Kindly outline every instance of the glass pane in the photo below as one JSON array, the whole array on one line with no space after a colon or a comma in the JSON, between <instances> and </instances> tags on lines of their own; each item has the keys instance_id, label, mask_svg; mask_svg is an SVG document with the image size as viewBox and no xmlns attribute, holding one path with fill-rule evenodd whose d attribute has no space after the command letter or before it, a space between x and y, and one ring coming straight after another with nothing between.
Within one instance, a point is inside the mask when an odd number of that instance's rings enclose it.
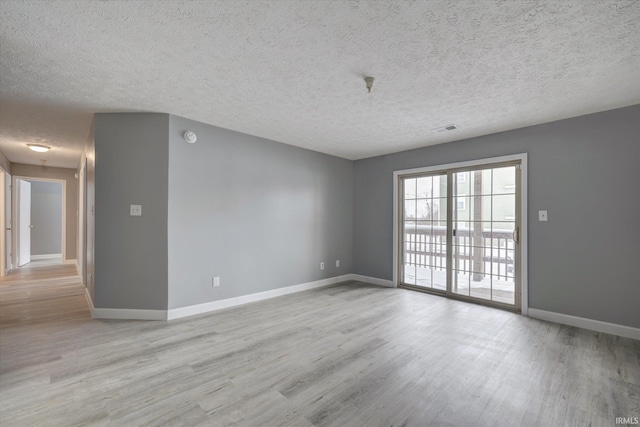
<instances>
[{"instance_id":1,"label":"glass pane","mask_svg":"<svg viewBox=\"0 0 640 427\"><path fill-rule=\"evenodd\" d=\"M456 270L463 271L470 271L471 265L471 260L470 256L471 252L470 248L466 246L452 246L452 256L453 264L452 268Z\"/></svg>"},{"instance_id":2,"label":"glass pane","mask_svg":"<svg viewBox=\"0 0 640 427\"><path fill-rule=\"evenodd\" d=\"M454 195L465 194L470 194L470 172L458 172L453 174Z\"/></svg>"},{"instance_id":3,"label":"glass pane","mask_svg":"<svg viewBox=\"0 0 640 427\"><path fill-rule=\"evenodd\" d=\"M466 194L471 196L476 195L489 195L491 186L491 170L476 170L474 171L470 171L469 174L470 181L468 184ZM459 189L459 193L461 192Z\"/></svg>"},{"instance_id":4,"label":"glass pane","mask_svg":"<svg viewBox=\"0 0 640 427\"><path fill-rule=\"evenodd\" d=\"M433 177L429 176L427 177L422 177L417 179L417 198L429 198L433 197L433 192L432 185Z\"/></svg>"},{"instance_id":5,"label":"glass pane","mask_svg":"<svg viewBox=\"0 0 640 427\"><path fill-rule=\"evenodd\" d=\"M415 285L416 282L415 277L416 273L415 272L415 265L406 262L406 259L405 261L403 273L403 283Z\"/></svg>"},{"instance_id":6,"label":"glass pane","mask_svg":"<svg viewBox=\"0 0 640 427\"><path fill-rule=\"evenodd\" d=\"M470 245L475 246L484 246L484 239L487 238L487 239L491 237L492 223L490 222L469 222L469 231Z\"/></svg>"},{"instance_id":7,"label":"glass pane","mask_svg":"<svg viewBox=\"0 0 640 427\"><path fill-rule=\"evenodd\" d=\"M422 200L417 200L416 203L416 218L421 220L430 219L431 219L429 214L430 210L430 200L426 200L424 199Z\"/></svg>"},{"instance_id":8,"label":"glass pane","mask_svg":"<svg viewBox=\"0 0 640 427\"><path fill-rule=\"evenodd\" d=\"M485 196L474 196L469 198L469 217L471 221L491 221L492 197L493 196L487 195Z\"/></svg>"},{"instance_id":9,"label":"glass pane","mask_svg":"<svg viewBox=\"0 0 640 427\"><path fill-rule=\"evenodd\" d=\"M404 179L404 194L405 194L404 198L407 199L415 199L416 197L416 179L414 178L410 178L408 179Z\"/></svg>"},{"instance_id":10,"label":"glass pane","mask_svg":"<svg viewBox=\"0 0 640 427\"><path fill-rule=\"evenodd\" d=\"M415 234L416 225L416 221L404 221L404 232L405 236L404 239L407 240L411 240L412 236L410 239L409 235L411 235Z\"/></svg>"},{"instance_id":11,"label":"glass pane","mask_svg":"<svg viewBox=\"0 0 640 427\"><path fill-rule=\"evenodd\" d=\"M447 194L447 175L433 176L433 198L437 198L441 197L446 198Z\"/></svg>"},{"instance_id":12,"label":"glass pane","mask_svg":"<svg viewBox=\"0 0 640 427\"><path fill-rule=\"evenodd\" d=\"M496 276L492 276L492 300L508 304L515 304L515 282L512 280L501 278L497 278Z\"/></svg>"},{"instance_id":13,"label":"glass pane","mask_svg":"<svg viewBox=\"0 0 640 427\"><path fill-rule=\"evenodd\" d=\"M433 271L433 288L436 289L445 291L446 289L446 268L435 268L431 271Z\"/></svg>"},{"instance_id":14,"label":"glass pane","mask_svg":"<svg viewBox=\"0 0 640 427\"><path fill-rule=\"evenodd\" d=\"M497 168L493 169L492 186L492 194L515 194L516 176L516 166L508 166L510 167Z\"/></svg>"},{"instance_id":15,"label":"glass pane","mask_svg":"<svg viewBox=\"0 0 640 427\"><path fill-rule=\"evenodd\" d=\"M499 195L493 196L492 215L492 221L515 221L516 203L515 194L511 195Z\"/></svg>"},{"instance_id":16,"label":"glass pane","mask_svg":"<svg viewBox=\"0 0 640 427\"><path fill-rule=\"evenodd\" d=\"M427 267L418 267L416 274L416 285L418 286L432 288L431 273L431 269Z\"/></svg>"},{"instance_id":17,"label":"glass pane","mask_svg":"<svg viewBox=\"0 0 640 427\"><path fill-rule=\"evenodd\" d=\"M416 217L416 201L414 200L405 200L404 205L404 216L405 220L410 219L415 219Z\"/></svg>"},{"instance_id":18,"label":"glass pane","mask_svg":"<svg viewBox=\"0 0 640 427\"><path fill-rule=\"evenodd\" d=\"M470 217L469 216L469 197L463 196L454 197L454 205L453 203L454 210L454 220L464 221L468 221Z\"/></svg>"},{"instance_id":19,"label":"glass pane","mask_svg":"<svg viewBox=\"0 0 640 427\"><path fill-rule=\"evenodd\" d=\"M454 222L454 229L453 245L466 246L470 245L470 234L469 223L465 222L459 222Z\"/></svg>"},{"instance_id":20,"label":"glass pane","mask_svg":"<svg viewBox=\"0 0 640 427\"><path fill-rule=\"evenodd\" d=\"M470 285L470 296L490 300L491 298L491 275L483 276L472 273Z\"/></svg>"},{"instance_id":21,"label":"glass pane","mask_svg":"<svg viewBox=\"0 0 640 427\"><path fill-rule=\"evenodd\" d=\"M434 214L438 220L440 221L439 225L443 225L446 226L447 216L447 198L438 198L433 200L434 210Z\"/></svg>"},{"instance_id":22,"label":"glass pane","mask_svg":"<svg viewBox=\"0 0 640 427\"><path fill-rule=\"evenodd\" d=\"M463 295L469 295L470 275L467 273L453 270L452 275L452 281L453 279L452 288L452 292Z\"/></svg>"}]
</instances>

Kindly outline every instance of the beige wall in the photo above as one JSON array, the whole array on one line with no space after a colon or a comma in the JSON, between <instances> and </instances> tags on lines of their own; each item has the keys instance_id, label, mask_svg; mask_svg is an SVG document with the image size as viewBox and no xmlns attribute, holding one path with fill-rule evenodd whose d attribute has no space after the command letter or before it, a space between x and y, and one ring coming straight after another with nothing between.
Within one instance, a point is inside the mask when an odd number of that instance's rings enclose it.
<instances>
[{"instance_id":1,"label":"beige wall","mask_svg":"<svg viewBox=\"0 0 640 427\"><path fill-rule=\"evenodd\" d=\"M2 168L8 173L10 169L10 163L4 154L0 150L0 167Z\"/></svg>"},{"instance_id":2,"label":"beige wall","mask_svg":"<svg viewBox=\"0 0 640 427\"><path fill-rule=\"evenodd\" d=\"M66 247L65 260L71 260L76 259L77 239L77 235L78 227L77 223L78 199L78 179L75 178L76 170L72 169L40 166L15 163L11 163L11 173L13 176L33 178L40 178L57 179L66 181L66 214L65 233Z\"/></svg>"}]
</instances>

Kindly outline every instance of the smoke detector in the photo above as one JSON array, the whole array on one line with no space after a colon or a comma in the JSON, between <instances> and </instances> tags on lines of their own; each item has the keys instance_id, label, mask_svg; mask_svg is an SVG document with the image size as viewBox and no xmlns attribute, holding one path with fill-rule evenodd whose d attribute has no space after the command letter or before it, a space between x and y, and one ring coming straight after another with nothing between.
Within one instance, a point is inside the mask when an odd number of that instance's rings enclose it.
<instances>
[{"instance_id":1,"label":"smoke detector","mask_svg":"<svg viewBox=\"0 0 640 427\"><path fill-rule=\"evenodd\" d=\"M183 137L187 143L193 144L194 143L197 141L197 135L192 131L186 131L185 133L184 131Z\"/></svg>"},{"instance_id":2,"label":"smoke detector","mask_svg":"<svg viewBox=\"0 0 640 427\"><path fill-rule=\"evenodd\" d=\"M451 125L447 125L431 129L432 132L437 133L442 133L459 129L459 127L458 126L454 124L449 124Z\"/></svg>"}]
</instances>

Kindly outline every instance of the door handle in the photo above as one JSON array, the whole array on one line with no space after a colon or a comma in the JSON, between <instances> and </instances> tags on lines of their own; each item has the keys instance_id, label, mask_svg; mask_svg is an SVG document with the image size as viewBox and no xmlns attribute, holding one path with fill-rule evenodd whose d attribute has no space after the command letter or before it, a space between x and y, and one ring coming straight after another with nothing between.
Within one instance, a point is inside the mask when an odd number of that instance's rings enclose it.
<instances>
[{"instance_id":1,"label":"door handle","mask_svg":"<svg viewBox=\"0 0 640 427\"><path fill-rule=\"evenodd\" d=\"M11 229L11 227L6 227L6 231L10 231Z\"/></svg>"},{"instance_id":2,"label":"door handle","mask_svg":"<svg viewBox=\"0 0 640 427\"><path fill-rule=\"evenodd\" d=\"M513 232L512 235L513 239L515 243L519 243L519 227L516 227Z\"/></svg>"}]
</instances>

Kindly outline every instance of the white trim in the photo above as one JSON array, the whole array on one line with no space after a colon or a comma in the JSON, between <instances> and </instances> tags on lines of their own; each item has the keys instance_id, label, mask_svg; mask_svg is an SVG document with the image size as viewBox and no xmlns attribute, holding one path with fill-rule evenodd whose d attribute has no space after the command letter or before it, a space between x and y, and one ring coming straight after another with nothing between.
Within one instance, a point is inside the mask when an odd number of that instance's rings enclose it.
<instances>
[{"instance_id":1,"label":"white trim","mask_svg":"<svg viewBox=\"0 0 640 427\"><path fill-rule=\"evenodd\" d=\"M62 259L63 263L66 263L66 252L67 247L66 240L66 230L67 214L66 210L67 200L67 184L66 179L23 176L12 176L12 189L16 187L16 179L31 181L62 183L62 225L61 230L62 236L61 243ZM16 191L12 191L12 217L15 216L18 210L17 200L13 195ZM14 241L17 247L17 242L19 231L17 228L15 233L11 233L15 236ZM14 255L13 264L17 265L17 251L12 249Z\"/></svg>"},{"instance_id":2,"label":"white trim","mask_svg":"<svg viewBox=\"0 0 640 427\"><path fill-rule=\"evenodd\" d=\"M87 288L85 288L85 295L93 318L102 319L156 320L170 320L224 309L295 293L329 286L339 283L354 280L387 287L393 287L393 281L354 274L346 274L344 275L267 291L189 306L166 310L147 310L129 309L95 308L92 301Z\"/></svg>"},{"instance_id":3,"label":"white trim","mask_svg":"<svg viewBox=\"0 0 640 427\"><path fill-rule=\"evenodd\" d=\"M85 295L90 311L92 319L93 318L95 318L94 307L94 305L89 292L88 290L89 289L85 287Z\"/></svg>"},{"instance_id":4,"label":"white trim","mask_svg":"<svg viewBox=\"0 0 640 427\"><path fill-rule=\"evenodd\" d=\"M167 310L136 309L124 309L102 308L94 308L93 312L94 318L101 319L110 319L133 320L167 320Z\"/></svg>"},{"instance_id":5,"label":"white trim","mask_svg":"<svg viewBox=\"0 0 640 427\"><path fill-rule=\"evenodd\" d=\"M395 288L396 286L392 280L389 280L366 276L355 274L350 274L350 280L354 280L385 287Z\"/></svg>"},{"instance_id":6,"label":"white trim","mask_svg":"<svg viewBox=\"0 0 640 427\"><path fill-rule=\"evenodd\" d=\"M529 311L528 300L528 158L526 153L519 154L521 163L520 183L521 189L520 197L521 207L520 211L521 243L520 251L521 287L521 314L527 316Z\"/></svg>"},{"instance_id":7,"label":"white trim","mask_svg":"<svg viewBox=\"0 0 640 427\"><path fill-rule=\"evenodd\" d=\"M166 320L167 314L167 310L150 310L128 309L95 308L88 289L85 286L85 295L89 309L91 313L91 317L95 319L111 319L134 320Z\"/></svg>"},{"instance_id":8,"label":"white trim","mask_svg":"<svg viewBox=\"0 0 640 427\"><path fill-rule=\"evenodd\" d=\"M77 265L77 260L75 259L65 259L63 262L63 264L72 264Z\"/></svg>"},{"instance_id":9,"label":"white trim","mask_svg":"<svg viewBox=\"0 0 640 427\"><path fill-rule=\"evenodd\" d=\"M166 319L169 320L210 312L237 306L268 299L308 290L324 287L350 280L352 275L348 274L346 275L338 276L311 282L271 290L257 293L204 303L190 306L171 309L167 311Z\"/></svg>"},{"instance_id":10,"label":"white trim","mask_svg":"<svg viewBox=\"0 0 640 427\"><path fill-rule=\"evenodd\" d=\"M31 255L31 260L38 260L53 259L58 258L62 259L62 254L60 253L56 254L47 254L35 255Z\"/></svg>"},{"instance_id":11,"label":"white trim","mask_svg":"<svg viewBox=\"0 0 640 427\"><path fill-rule=\"evenodd\" d=\"M537 319L581 328L638 340L640 340L640 328L637 328L585 318L537 309L533 308L529 308L528 312L529 317Z\"/></svg>"},{"instance_id":12,"label":"white trim","mask_svg":"<svg viewBox=\"0 0 640 427\"><path fill-rule=\"evenodd\" d=\"M521 234L520 262L521 270L521 313L526 316L528 312L528 268L527 264L528 258L528 226L527 219L528 215L527 206L528 192L527 170L528 172L527 157L527 152L518 154L453 163L433 166L409 169L393 171L393 276L392 281L395 288L398 284L398 230L399 226L398 209L398 181L400 175L414 174L432 172L458 168L473 167L488 164L515 161L520 161L521 173Z\"/></svg>"}]
</instances>

